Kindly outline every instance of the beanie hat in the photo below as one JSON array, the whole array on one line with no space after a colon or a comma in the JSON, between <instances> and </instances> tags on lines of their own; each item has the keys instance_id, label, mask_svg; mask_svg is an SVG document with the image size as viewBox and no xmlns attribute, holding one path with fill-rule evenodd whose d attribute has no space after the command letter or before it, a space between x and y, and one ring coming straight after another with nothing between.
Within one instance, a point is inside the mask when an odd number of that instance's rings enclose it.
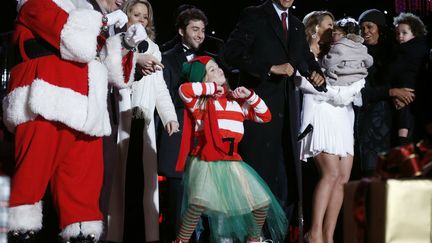
<instances>
[{"instance_id":1,"label":"beanie hat","mask_svg":"<svg viewBox=\"0 0 432 243\"><path fill-rule=\"evenodd\" d=\"M379 26L386 26L386 20L385 16L380 10L374 9L370 9L365 11L359 16L359 21L358 19L359 24L360 24L367 21L370 22L372 22L378 25Z\"/></svg>"},{"instance_id":2,"label":"beanie hat","mask_svg":"<svg viewBox=\"0 0 432 243\"><path fill-rule=\"evenodd\" d=\"M188 62L183 63L182 70L182 74L185 79L189 82L202 82L202 81L206 74L206 64L211 60L213 60L213 58L209 56L199 56L195 58Z\"/></svg>"}]
</instances>

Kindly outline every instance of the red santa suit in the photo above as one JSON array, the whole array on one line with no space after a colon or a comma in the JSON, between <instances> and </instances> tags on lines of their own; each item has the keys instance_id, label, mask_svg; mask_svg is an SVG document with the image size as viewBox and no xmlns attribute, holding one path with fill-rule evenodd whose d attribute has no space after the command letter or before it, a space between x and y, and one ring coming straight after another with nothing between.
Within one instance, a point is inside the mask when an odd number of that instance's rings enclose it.
<instances>
[{"instance_id":1,"label":"red santa suit","mask_svg":"<svg viewBox=\"0 0 432 243\"><path fill-rule=\"evenodd\" d=\"M14 47L23 60L12 69L8 94L3 101L4 121L9 130L15 132L16 144L16 172L12 180L9 223L10 231L36 231L42 228L42 213L41 200L49 182L54 202L58 210L63 238L77 235L81 232L85 235L94 234L97 239L102 231L102 215L99 209L99 197L103 175L102 136L109 135L111 131L107 106L107 93L108 81L119 87L126 87L131 80L135 61L132 51L123 56L120 35L108 38L101 49L97 47L102 25L102 14L96 11L84 0L28 0L19 10L13 40Z\"/></svg>"}]
</instances>

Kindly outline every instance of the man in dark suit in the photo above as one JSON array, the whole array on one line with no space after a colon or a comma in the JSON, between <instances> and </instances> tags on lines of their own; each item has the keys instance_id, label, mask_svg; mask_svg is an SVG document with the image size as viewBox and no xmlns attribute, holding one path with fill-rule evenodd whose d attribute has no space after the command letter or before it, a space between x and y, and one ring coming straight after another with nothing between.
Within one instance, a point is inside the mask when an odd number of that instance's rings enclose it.
<instances>
[{"instance_id":1,"label":"man in dark suit","mask_svg":"<svg viewBox=\"0 0 432 243\"><path fill-rule=\"evenodd\" d=\"M243 159L251 165L263 178L280 201L290 220L296 200L301 199L301 189L299 181L301 180L301 170L297 143L298 127L298 98L293 80L294 75L298 69L302 75L307 77L314 86L321 87L324 83L324 79L318 64L309 49L305 36L304 27L302 23L288 11L294 0L268 0L263 5L246 8L243 12L236 27L231 34L223 50L222 57L227 64L240 70L240 85L251 88L266 102L272 114L272 122L264 124L245 123L245 131L243 140L239 148Z\"/></svg>"},{"instance_id":2,"label":"man in dark suit","mask_svg":"<svg viewBox=\"0 0 432 243\"><path fill-rule=\"evenodd\" d=\"M178 94L178 89L181 83L181 74L182 64L190 60L200 53L199 49L205 38L205 27L207 24L207 17L202 11L196 8L187 8L178 15L176 22L176 27L181 40L162 55L162 62L165 68L163 70L164 77L175 107L179 123L179 128L182 132L183 122L183 115L184 105ZM180 218L182 197L183 192L181 183L182 177L182 173L175 172L176 163L181 141L181 132L175 133L170 137L160 124L158 131L158 172L167 178L165 190L161 196L161 211L164 216L162 227L167 234L161 236L162 241L170 242L174 241Z\"/></svg>"}]
</instances>

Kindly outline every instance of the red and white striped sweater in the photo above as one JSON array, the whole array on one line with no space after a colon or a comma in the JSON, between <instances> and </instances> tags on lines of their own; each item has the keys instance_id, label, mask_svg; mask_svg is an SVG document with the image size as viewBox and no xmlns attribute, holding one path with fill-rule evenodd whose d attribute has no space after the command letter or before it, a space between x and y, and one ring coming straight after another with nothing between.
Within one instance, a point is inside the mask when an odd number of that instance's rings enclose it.
<instances>
[{"instance_id":1,"label":"red and white striped sweater","mask_svg":"<svg viewBox=\"0 0 432 243\"><path fill-rule=\"evenodd\" d=\"M217 123L219 128L219 133L222 138L233 138L234 140L235 148L237 148L237 144L241 141L244 132L243 121L246 119L261 123L269 122L271 119L271 114L265 103L258 95L251 91L251 96L241 100L223 97L218 98L214 100L214 104L216 112ZM201 102L199 102L200 97L210 96L216 94L216 83L185 83L180 86L179 91L180 96L184 103L186 108L191 112L194 121L193 122L194 130L193 135L197 140L197 145L191 150L191 155L199 155L204 141L204 126L203 117L205 113L202 106ZM235 153L231 156L223 159L225 160L241 160L241 157L237 154L235 149Z\"/></svg>"}]
</instances>

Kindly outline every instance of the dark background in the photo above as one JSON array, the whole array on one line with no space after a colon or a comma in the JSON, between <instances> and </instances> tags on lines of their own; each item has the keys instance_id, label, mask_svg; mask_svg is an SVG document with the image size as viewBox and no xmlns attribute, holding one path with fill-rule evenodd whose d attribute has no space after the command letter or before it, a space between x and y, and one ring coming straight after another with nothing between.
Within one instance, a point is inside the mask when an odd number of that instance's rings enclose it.
<instances>
[{"instance_id":1,"label":"dark background","mask_svg":"<svg viewBox=\"0 0 432 243\"><path fill-rule=\"evenodd\" d=\"M234 27L237 21L241 10L247 6L262 4L263 0L188 0L150 0L154 9L156 31L157 33L157 43L160 44L172 38L176 33L174 28L175 16L174 18L175 10L182 4L192 4L202 9L207 14L209 21L206 32L210 34L225 40ZM296 0L293 5L296 9L291 9L296 16L302 19L304 15L314 10L329 10L335 15L336 19L346 16L350 16L356 18L365 10L371 8L376 8L382 11L387 11L388 20L390 21L395 14L395 5L394 0ZM15 0L2 0L0 28L0 33L8 32L13 29L13 21L16 15ZM426 24L431 28L431 12L420 14Z\"/></svg>"},{"instance_id":2,"label":"dark background","mask_svg":"<svg viewBox=\"0 0 432 243\"><path fill-rule=\"evenodd\" d=\"M206 13L209 20L209 24L206 31L208 35L215 32L215 36L225 40L233 29L243 8L252 5L258 5L264 2L263 0L234 0L228 1L224 0L214 1L209 0L205 1L183 1L177 0L175 1L151 1L155 12L155 23L158 36L158 42L162 43L174 35L175 31L173 26L174 20L173 11L180 5L184 3L193 4L202 9ZM296 0L293 5L296 9L292 9L294 15L302 19L304 15L314 10L328 10L335 14L336 18L342 17L346 15L356 18L360 15L362 11L371 8L377 8L381 10L386 10L392 15L394 11L393 0L374 0L376 1L365 0Z\"/></svg>"},{"instance_id":3,"label":"dark background","mask_svg":"<svg viewBox=\"0 0 432 243\"><path fill-rule=\"evenodd\" d=\"M182 4L192 4L203 10L207 15L209 22L206 33L220 38L226 40L229 34L233 29L243 8L252 5L258 5L264 2L264 0L157 0L150 0L154 10L154 14L157 37L156 42L161 44L173 38L176 34L174 26L176 9ZM346 16L350 16L356 19L363 11L371 8L375 8L387 13L388 23L392 23L392 18L396 15L395 10L395 0L295 0L294 4L290 11L296 16L301 19L308 13L314 10L327 10L333 13L336 19ZM7 63L6 56L8 38L13 29L13 22L16 15L16 4L15 0L0 0L2 5L0 9L0 71L6 74L5 64ZM318 177L312 163L306 163L303 169L305 174L304 179L309 183L304 183L304 189L305 195L311 196L315 179ZM432 30L432 6L428 11L424 9L418 9L412 12L420 16L428 27L431 34ZM55 218L53 210L44 214L45 230L46 235L54 236L48 230L56 230L56 223L49 220ZM0 101L6 87L5 76L1 74L0 86ZM311 198L305 198L305 209L311 208L310 202ZM340 226L338 227L336 241L334 242L341 242ZM405 2L426 2L432 0L405 0ZM308 210L305 210L306 226L309 217ZM49 203L44 205L49 207L50 200L44 200ZM1 144L0 148L5 148L5 145ZM0 133L0 144L2 139ZM54 242L54 240L44 242ZM48 227L46 222L51 225ZM429 40L431 36L429 33Z\"/></svg>"}]
</instances>

